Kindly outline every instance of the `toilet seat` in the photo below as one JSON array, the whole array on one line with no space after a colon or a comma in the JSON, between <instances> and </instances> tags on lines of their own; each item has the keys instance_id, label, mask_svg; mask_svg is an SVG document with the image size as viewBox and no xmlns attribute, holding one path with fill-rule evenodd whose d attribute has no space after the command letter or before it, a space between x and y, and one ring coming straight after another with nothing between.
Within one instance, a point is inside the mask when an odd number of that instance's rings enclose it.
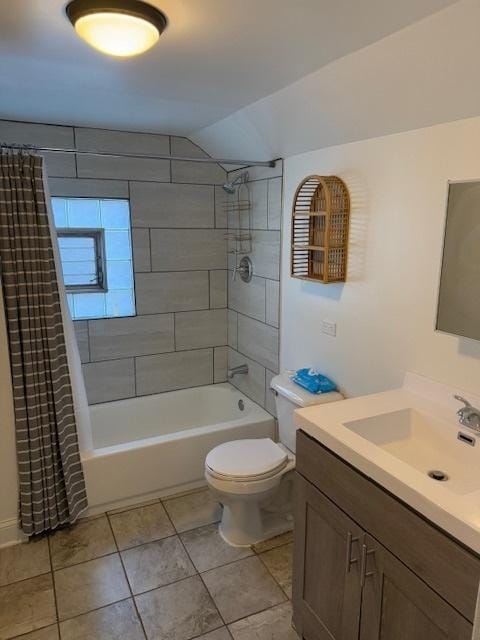
<instances>
[{"instance_id":1,"label":"toilet seat","mask_svg":"<svg viewBox=\"0 0 480 640\"><path fill-rule=\"evenodd\" d=\"M262 439L249 439L227 442L212 449L206 458L205 464L207 472L216 479L233 482L254 482L274 477L285 468L290 460L286 450L268 438Z\"/></svg>"}]
</instances>

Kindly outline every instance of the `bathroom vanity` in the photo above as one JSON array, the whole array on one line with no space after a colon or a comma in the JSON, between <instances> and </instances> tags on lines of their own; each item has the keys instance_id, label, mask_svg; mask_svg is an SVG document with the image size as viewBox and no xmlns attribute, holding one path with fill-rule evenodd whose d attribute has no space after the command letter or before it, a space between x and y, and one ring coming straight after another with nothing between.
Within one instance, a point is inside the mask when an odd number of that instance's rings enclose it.
<instances>
[{"instance_id":1,"label":"bathroom vanity","mask_svg":"<svg viewBox=\"0 0 480 640\"><path fill-rule=\"evenodd\" d=\"M478 509L479 467L459 478L461 467L476 463L480 441L464 450L457 439L458 425L448 420L450 408L437 406L431 399L403 389L297 412L297 450L294 577L294 621L297 631L306 640L471 640L480 574L480 539ZM421 469L434 461L445 467L451 482L437 482ZM431 459L426 444L432 438ZM375 420L380 418L380 428L375 427Z\"/></svg>"}]
</instances>

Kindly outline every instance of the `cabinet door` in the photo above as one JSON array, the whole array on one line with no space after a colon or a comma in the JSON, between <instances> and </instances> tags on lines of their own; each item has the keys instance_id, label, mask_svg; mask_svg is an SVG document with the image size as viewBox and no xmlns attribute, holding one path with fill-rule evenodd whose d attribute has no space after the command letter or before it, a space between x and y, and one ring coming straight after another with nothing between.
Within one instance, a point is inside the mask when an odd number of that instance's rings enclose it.
<instances>
[{"instance_id":1,"label":"cabinet door","mask_svg":"<svg viewBox=\"0 0 480 640\"><path fill-rule=\"evenodd\" d=\"M294 566L294 623L299 634L306 640L358 640L361 598L360 577L360 550L364 541L364 532L318 490L301 476L296 473L295 557Z\"/></svg>"},{"instance_id":2,"label":"cabinet door","mask_svg":"<svg viewBox=\"0 0 480 640\"><path fill-rule=\"evenodd\" d=\"M360 640L470 640L472 633L472 626L467 620L381 545L369 536L366 536L365 545L362 549L360 562L364 585L362 599Z\"/></svg>"}]
</instances>

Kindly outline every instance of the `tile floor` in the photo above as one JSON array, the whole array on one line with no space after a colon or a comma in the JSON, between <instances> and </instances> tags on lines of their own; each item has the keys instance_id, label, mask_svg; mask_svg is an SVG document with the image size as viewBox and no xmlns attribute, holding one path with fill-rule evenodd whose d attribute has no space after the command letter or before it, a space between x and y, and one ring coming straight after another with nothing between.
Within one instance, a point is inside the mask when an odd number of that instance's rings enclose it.
<instances>
[{"instance_id":1,"label":"tile floor","mask_svg":"<svg viewBox=\"0 0 480 640\"><path fill-rule=\"evenodd\" d=\"M128 640L275 640L299 640L291 625L291 577L292 535L288 534L247 549L231 548L223 542L216 529L221 510L205 489L186 495L117 511L82 521L72 528L26 544L0 549L0 640L19 638L26 640Z\"/></svg>"}]
</instances>

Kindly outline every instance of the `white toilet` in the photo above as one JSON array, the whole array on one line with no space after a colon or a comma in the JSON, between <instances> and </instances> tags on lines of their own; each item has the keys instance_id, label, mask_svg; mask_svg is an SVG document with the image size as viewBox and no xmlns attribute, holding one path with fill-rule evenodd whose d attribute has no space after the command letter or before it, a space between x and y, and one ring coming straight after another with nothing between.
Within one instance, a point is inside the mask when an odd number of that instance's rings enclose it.
<instances>
[{"instance_id":1,"label":"white toilet","mask_svg":"<svg viewBox=\"0 0 480 640\"><path fill-rule=\"evenodd\" d=\"M276 395L276 404L280 444L268 438L236 440L219 445L210 451L205 460L205 476L209 487L223 507L223 513L219 531L225 541L234 546L248 546L292 529L291 499L292 489L292 471L295 467L295 444L296 430L293 420L293 413L296 408L340 400L344 397L338 392L315 395L308 392L291 381L289 372L272 378L271 387Z\"/></svg>"}]
</instances>

